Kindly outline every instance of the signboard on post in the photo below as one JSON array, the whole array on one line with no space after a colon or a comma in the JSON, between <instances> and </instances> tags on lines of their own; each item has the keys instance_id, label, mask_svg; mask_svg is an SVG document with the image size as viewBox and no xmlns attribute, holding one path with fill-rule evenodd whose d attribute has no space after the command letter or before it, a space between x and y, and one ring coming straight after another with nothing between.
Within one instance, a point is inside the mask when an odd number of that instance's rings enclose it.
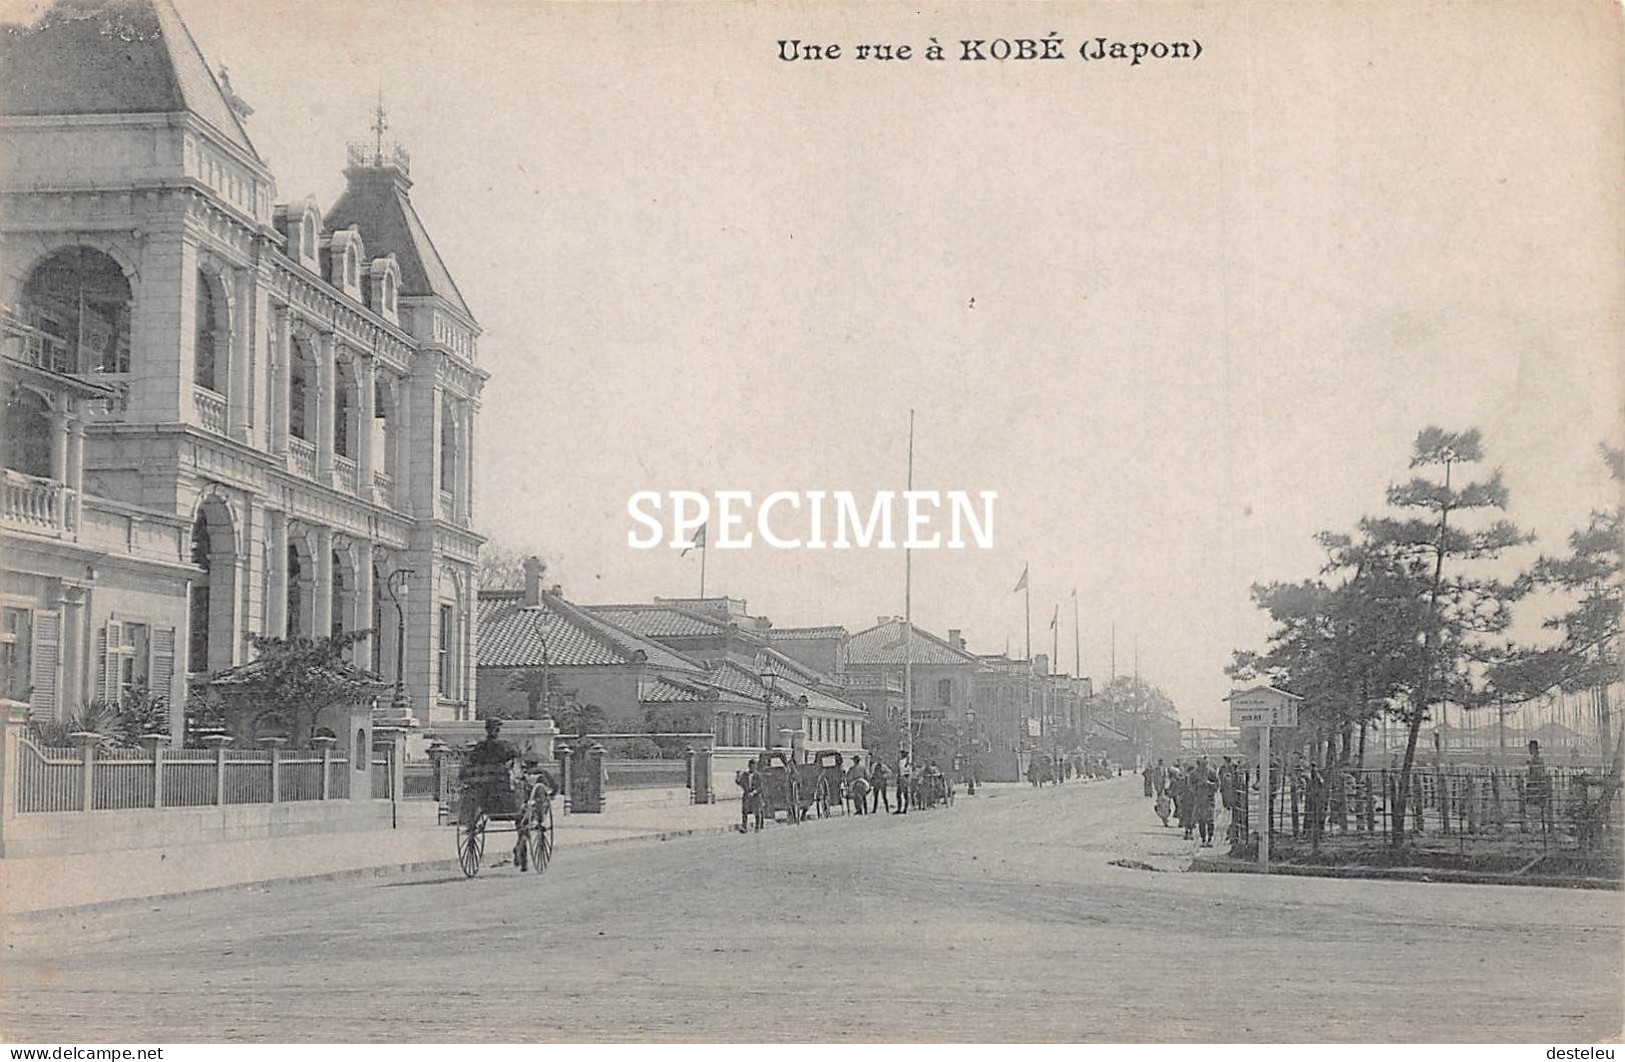
<instances>
[{"instance_id":1,"label":"signboard on post","mask_svg":"<svg viewBox=\"0 0 1625 1062\"><path fill-rule=\"evenodd\" d=\"M1232 693L1228 699L1230 707L1230 726L1235 727L1292 727L1297 725L1298 704L1304 698L1266 685Z\"/></svg>"},{"instance_id":2,"label":"signboard on post","mask_svg":"<svg viewBox=\"0 0 1625 1062\"><path fill-rule=\"evenodd\" d=\"M1296 727L1298 704L1304 699L1300 696L1265 684L1234 692L1229 697L1232 727L1257 727L1260 736L1259 753L1260 766L1259 813L1254 821L1258 823L1259 849L1259 868L1264 873L1268 873L1270 844L1270 798L1272 790L1270 740L1272 727Z\"/></svg>"}]
</instances>

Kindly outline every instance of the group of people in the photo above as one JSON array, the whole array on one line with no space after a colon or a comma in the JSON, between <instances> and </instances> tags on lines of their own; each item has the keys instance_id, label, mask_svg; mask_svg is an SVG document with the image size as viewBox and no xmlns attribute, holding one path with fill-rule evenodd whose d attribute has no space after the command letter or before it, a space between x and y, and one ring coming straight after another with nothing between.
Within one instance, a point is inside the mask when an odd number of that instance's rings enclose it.
<instances>
[{"instance_id":1,"label":"group of people","mask_svg":"<svg viewBox=\"0 0 1625 1062\"><path fill-rule=\"evenodd\" d=\"M900 757L895 768L876 755L870 754L867 767L862 755L854 755L851 763L842 770L842 802L856 814L892 813L905 814L912 808L929 808L948 799L953 785L934 760L917 770L906 756ZM740 833L760 828L766 819L768 758L765 754L749 761L745 770L736 773L736 782L742 789ZM971 795L976 791L974 777L967 779Z\"/></svg>"},{"instance_id":2,"label":"group of people","mask_svg":"<svg viewBox=\"0 0 1625 1062\"><path fill-rule=\"evenodd\" d=\"M1170 815L1177 822L1187 840L1196 839L1204 847L1212 847L1215 836L1215 798L1219 800L1229 822L1229 832L1233 835L1237 828L1237 807L1245 805L1247 781L1245 768L1226 757L1216 770L1205 755L1192 760L1170 766L1162 759L1143 769L1144 795L1154 800L1154 810L1165 827L1170 825Z\"/></svg>"}]
</instances>

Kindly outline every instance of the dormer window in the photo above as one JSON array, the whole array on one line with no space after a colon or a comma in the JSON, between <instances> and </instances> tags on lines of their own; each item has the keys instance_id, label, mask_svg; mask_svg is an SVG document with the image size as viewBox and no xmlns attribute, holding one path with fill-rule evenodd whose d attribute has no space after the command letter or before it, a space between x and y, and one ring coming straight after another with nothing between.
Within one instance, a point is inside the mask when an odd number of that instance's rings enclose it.
<instances>
[{"instance_id":1,"label":"dormer window","mask_svg":"<svg viewBox=\"0 0 1625 1062\"><path fill-rule=\"evenodd\" d=\"M371 309L392 323L398 323L399 265L393 254L371 260L369 271L368 302Z\"/></svg>"}]
</instances>

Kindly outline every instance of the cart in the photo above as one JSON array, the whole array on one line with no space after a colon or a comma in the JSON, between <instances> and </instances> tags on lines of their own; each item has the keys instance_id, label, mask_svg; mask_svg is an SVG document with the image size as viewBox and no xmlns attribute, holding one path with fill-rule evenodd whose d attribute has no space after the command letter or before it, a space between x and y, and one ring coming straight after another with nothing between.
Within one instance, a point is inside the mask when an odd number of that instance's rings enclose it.
<instances>
[{"instance_id":1,"label":"cart","mask_svg":"<svg viewBox=\"0 0 1625 1062\"><path fill-rule=\"evenodd\" d=\"M487 832L514 833L513 863L521 871L544 872L550 863L555 842L555 830L551 800L557 788L543 771L510 767L493 769L477 765L466 765L459 776L460 790L456 840L459 864L466 877L473 878L482 868Z\"/></svg>"}]
</instances>

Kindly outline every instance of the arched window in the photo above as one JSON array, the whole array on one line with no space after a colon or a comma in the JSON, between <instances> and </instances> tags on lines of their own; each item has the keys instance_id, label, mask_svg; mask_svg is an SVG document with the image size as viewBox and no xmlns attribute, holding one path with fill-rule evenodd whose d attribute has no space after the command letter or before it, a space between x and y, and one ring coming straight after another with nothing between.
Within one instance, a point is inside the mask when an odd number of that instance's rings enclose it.
<instances>
[{"instance_id":1,"label":"arched window","mask_svg":"<svg viewBox=\"0 0 1625 1062\"><path fill-rule=\"evenodd\" d=\"M3 430L0 434L0 465L29 476L48 478L52 475L51 419L50 410L45 400L36 393L25 388L17 388L7 401L4 410Z\"/></svg>"},{"instance_id":2,"label":"arched window","mask_svg":"<svg viewBox=\"0 0 1625 1062\"><path fill-rule=\"evenodd\" d=\"M344 632L344 619L346 592L343 561L339 552L335 550L331 556L331 629L329 633L334 637Z\"/></svg>"},{"instance_id":3,"label":"arched window","mask_svg":"<svg viewBox=\"0 0 1625 1062\"><path fill-rule=\"evenodd\" d=\"M444 492L454 492L457 478L456 473L456 442L457 430L455 405L447 395L442 402L442 423L440 437L440 489Z\"/></svg>"},{"instance_id":4,"label":"arched window","mask_svg":"<svg viewBox=\"0 0 1625 1062\"><path fill-rule=\"evenodd\" d=\"M292 638L305 633L302 628L304 575L298 550L291 542L288 547L286 594L287 637Z\"/></svg>"},{"instance_id":5,"label":"arched window","mask_svg":"<svg viewBox=\"0 0 1625 1062\"><path fill-rule=\"evenodd\" d=\"M190 595L188 670L195 673L208 672L210 616L210 589L209 580L211 547L205 515L200 511L194 523L191 542L191 562L204 570L204 578L192 580Z\"/></svg>"},{"instance_id":6,"label":"arched window","mask_svg":"<svg viewBox=\"0 0 1625 1062\"><path fill-rule=\"evenodd\" d=\"M352 422L356 408L354 385L346 368L341 363L335 372L333 447L335 453L345 457L354 458Z\"/></svg>"},{"instance_id":7,"label":"arched window","mask_svg":"<svg viewBox=\"0 0 1625 1062\"><path fill-rule=\"evenodd\" d=\"M221 371L226 342L212 279L200 269L196 279L196 298L194 360L194 382L198 385L222 394L226 391L225 373Z\"/></svg>"},{"instance_id":8,"label":"arched window","mask_svg":"<svg viewBox=\"0 0 1625 1062\"><path fill-rule=\"evenodd\" d=\"M307 344L302 338L295 336L292 341L289 362L289 433L293 436L309 442L315 423L315 418L310 407L314 400L315 363Z\"/></svg>"},{"instance_id":9,"label":"arched window","mask_svg":"<svg viewBox=\"0 0 1625 1062\"><path fill-rule=\"evenodd\" d=\"M93 248L77 246L54 252L35 267L25 283L19 313L26 330L28 359L57 372L126 373L130 371L130 287L121 269L112 258Z\"/></svg>"}]
</instances>

